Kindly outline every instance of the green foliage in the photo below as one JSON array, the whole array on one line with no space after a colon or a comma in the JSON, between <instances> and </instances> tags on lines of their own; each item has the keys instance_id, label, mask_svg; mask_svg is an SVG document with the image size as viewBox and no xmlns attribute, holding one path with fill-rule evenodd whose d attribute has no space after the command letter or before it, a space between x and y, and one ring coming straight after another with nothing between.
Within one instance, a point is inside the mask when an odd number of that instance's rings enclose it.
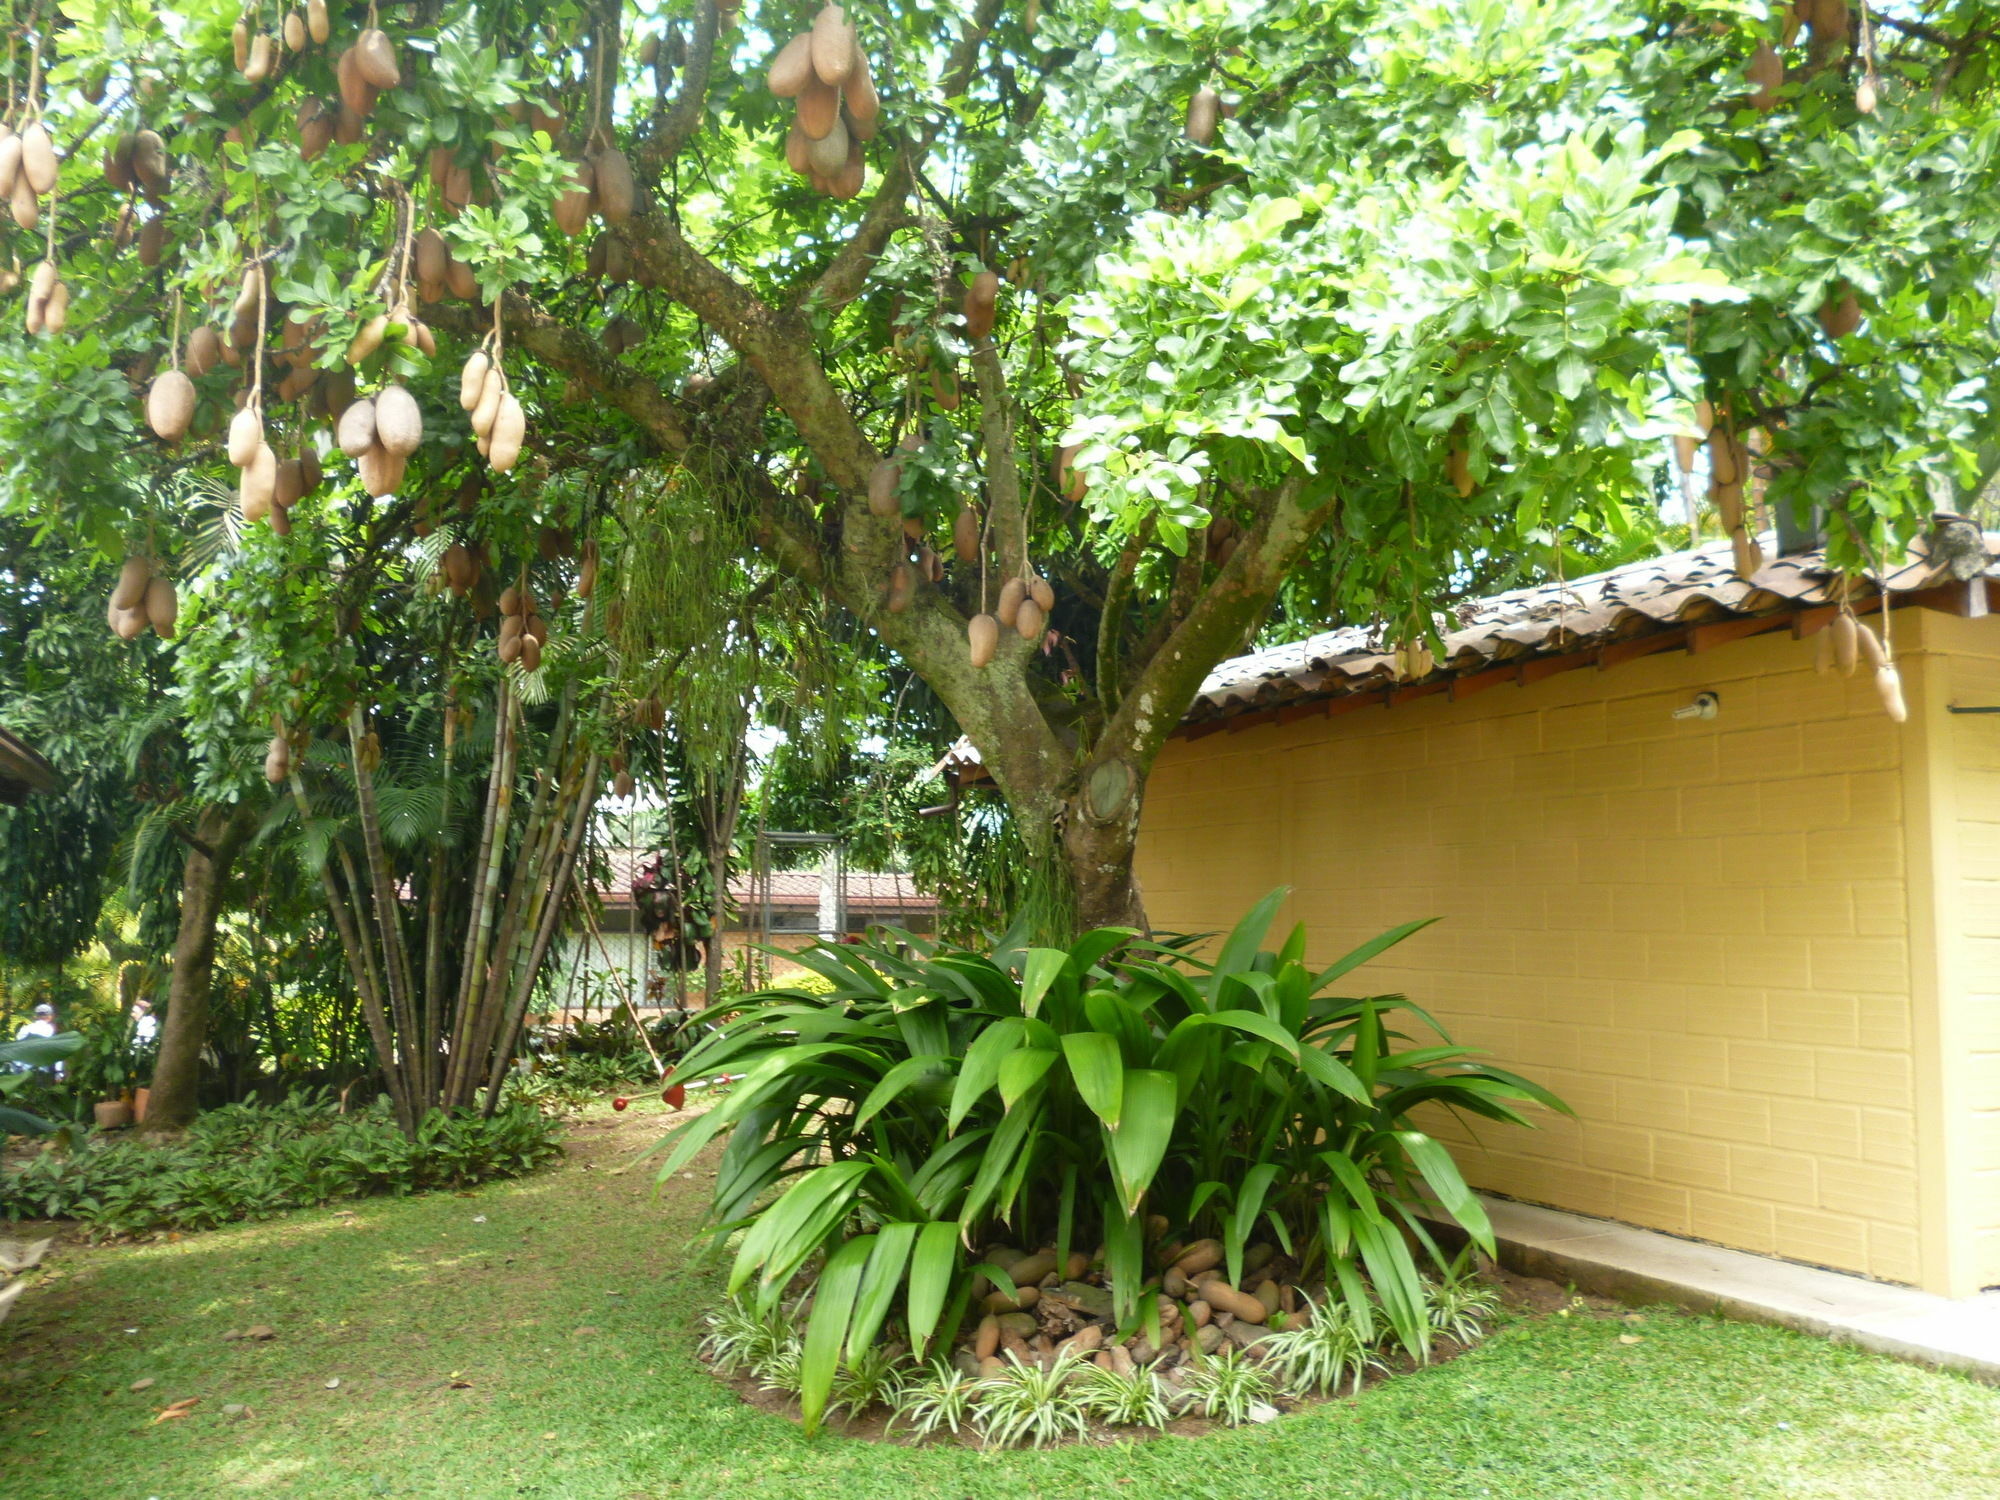
<instances>
[{"instance_id":1,"label":"green foliage","mask_svg":"<svg viewBox=\"0 0 2000 1500\"><path fill-rule=\"evenodd\" d=\"M0 1142L9 1134L47 1134L56 1128L54 1123L33 1113L7 1105L6 1101L32 1088L37 1080L37 1074L26 1070L47 1068L74 1054L84 1039L76 1032L64 1032L48 1037L33 1036L0 1043Z\"/></svg>"},{"instance_id":2,"label":"green foliage","mask_svg":"<svg viewBox=\"0 0 2000 1500\"><path fill-rule=\"evenodd\" d=\"M511 1109L486 1117L435 1112L422 1119L415 1139L406 1138L380 1104L349 1115L324 1098L297 1094L283 1106L232 1105L202 1114L179 1145L95 1137L69 1154L44 1152L0 1178L0 1215L18 1218L75 1218L96 1235L129 1235L157 1229L200 1229L345 1198L461 1187L530 1172L561 1153L556 1128L534 1111Z\"/></svg>"},{"instance_id":3,"label":"green foliage","mask_svg":"<svg viewBox=\"0 0 2000 1500\"><path fill-rule=\"evenodd\" d=\"M1444 1148L1409 1118L1425 1103L1525 1126L1519 1104L1564 1107L1544 1090L1452 1046L1429 1016L1400 996L1340 998L1329 987L1424 923L1390 931L1316 974L1304 965L1304 931L1261 950L1282 890L1260 902L1208 961L1117 929L1088 933L1070 949L1018 948L983 955L917 942L819 946L798 960L837 985L825 995L780 987L732 1011L682 1062L690 1075L744 1074L727 1099L669 1134L664 1181L718 1135L728 1139L710 1211L718 1233L741 1230L728 1287L768 1310L815 1257L825 1256L806 1339L803 1399L808 1426L818 1421L843 1346L849 1357L869 1345L897 1305L917 1355L958 1325L975 1274L964 1247L985 1243L1004 1224L1010 1237L1060 1250L1102 1243L1119 1324L1135 1327L1154 1243L1163 1235L1219 1238L1233 1285L1252 1237L1272 1234L1310 1273L1316 1269L1366 1324L1372 1306L1419 1357L1429 1344L1418 1255L1446 1264L1422 1215L1450 1215L1490 1254L1491 1229ZM1391 1025L1400 1011L1440 1039L1418 1045Z\"/></svg>"},{"instance_id":4,"label":"green foliage","mask_svg":"<svg viewBox=\"0 0 2000 1500\"><path fill-rule=\"evenodd\" d=\"M978 1379L940 1359L929 1364L923 1373L906 1382L895 1397L884 1435L903 1425L919 1440L946 1431L955 1436L971 1427L979 1398Z\"/></svg>"},{"instance_id":5,"label":"green foliage","mask_svg":"<svg viewBox=\"0 0 2000 1500\"><path fill-rule=\"evenodd\" d=\"M1361 1316L1346 1302L1330 1300L1313 1308L1305 1322L1270 1335L1258 1344L1259 1357L1294 1391L1333 1395L1345 1382L1358 1392L1367 1372L1383 1365L1375 1350L1378 1334L1371 1317ZM1426 1308L1426 1327L1432 1325Z\"/></svg>"},{"instance_id":6,"label":"green foliage","mask_svg":"<svg viewBox=\"0 0 2000 1500\"><path fill-rule=\"evenodd\" d=\"M1080 1372L1074 1359L1058 1359L1047 1367L1009 1354L1003 1370L980 1381L974 1417L983 1447L1039 1446L1085 1435L1090 1415L1085 1390L1072 1379Z\"/></svg>"},{"instance_id":7,"label":"green foliage","mask_svg":"<svg viewBox=\"0 0 2000 1500\"><path fill-rule=\"evenodd\" d=\"M1202 1356L1190 1364L1182 1382L1184 1405L1194 1413L1227 1426L1240 1426L1252 1419L1252 1413L1261 1406L1268 1406L1280 1393L1278 1382L1270 1372L1250 1362L1241 1350L1227 1345L1213 1355Z\"/></svg>"},{"instance_id":8,"label":"green foliage","mask_svg":"<svg viewBox=\"0 0 2000 1500\"><path fill-rule=\"evenodd\" d=\"M1083 1409L1092 1420L1111 1425L1163 1429L1173 1416L1171 1393L1160 1377L1142 1366L1126 1371L1089 1364L1078 1372L1075 1382Z\"/></svg>"}]
</instances>

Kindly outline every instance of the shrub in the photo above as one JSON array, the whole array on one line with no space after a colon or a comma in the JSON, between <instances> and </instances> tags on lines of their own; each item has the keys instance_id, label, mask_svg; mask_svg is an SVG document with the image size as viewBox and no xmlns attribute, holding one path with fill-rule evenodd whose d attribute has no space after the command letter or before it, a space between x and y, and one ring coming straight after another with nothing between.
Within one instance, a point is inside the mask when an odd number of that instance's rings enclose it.
<instances>
[{"instance_id":1,"label":"shrub","mask_svg":"<svg viewBox=\"0 0 2000 1500\"><path fill-rule=\"evenodd\" d=\"M343 1115L331 1101L310 1095L273 1106L233 1105L205 1113L177 1145L98 1137L66 1155L46 1151L0 1179L0 1212L9 1218L76 1218L96 1234L119 1235L164 1228L197 1229L350 1197L456 1187L528 1173L560 1153L555 1125L530 1109L508 1108L487 1119L471 1113L434 1112L420 1122L415 1140L402 1135L385 1105Z\"/></svg>"},{"instance_id":2,"label":"shrub","mask_svg":"<svg viewBox=\"0 0 2000 1500\"><path fill-rule=\"evenodd\" d=\"M1426 1103L1525 1126L1518 1103L1564 1107L1538 1085L1477 1061L1404 996L1336 997L1328 987L1427 923L1412 923L1378 937L1317 974L1305 967L1302 928L1275 950L1261 949L1283 890L1260 902L1206 963L1184 946L1149 943L1120 928L1087 933L1070 948L969 953L922 943L818 946L795 957L834 987L820 994L792 984L728 1003L734 1013L686 1056L683 1073L744 1075L727 1100L671 1133L663 1181L720 1133L730 1134L709 1212L717 1233L743 1230L728 1285L768 1310L816 1257L824 1256L797 1375L809 1430L824 1410L838 1366L869 1346L897 1306L916 1356L955 1335L979 1274L1007 1280L964 1252L1006 1226L1009 1238L1069 1250L1101 1244L1118 1325L1135 1328L1147 1293L1148 1252L1168 1238L1214 1237L1230 1285L1239 1285L1252 1234L1270 1234L1367 1329L1375 1309L1420 1360L1432 1332L1418 1256L1446 1266L1425 1216L1451 1216L1490 1254L1491 1227L1443 1146L1413 1125L1410 1113ZM1442 1040L1421 1046L1393 1027L1406 1014Z\"/></svg>"}]
</instances>

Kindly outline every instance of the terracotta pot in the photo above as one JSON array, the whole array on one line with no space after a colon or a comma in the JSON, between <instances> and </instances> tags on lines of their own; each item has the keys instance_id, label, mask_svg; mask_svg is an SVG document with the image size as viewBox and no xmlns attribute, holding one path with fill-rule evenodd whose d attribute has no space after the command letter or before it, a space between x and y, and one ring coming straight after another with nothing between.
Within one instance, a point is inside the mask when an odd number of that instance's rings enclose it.
<instances>
[{"instance_id":1,"label":"terracotta pot","mask_svg":"<svg viewBox=\"0 0 2000 1500\"><path fill-rule=\"evenodd\" d=\"M107 1100L95 1104L94 1108L96 1127L102 1131L126 1127L132 1123L132 1110L121 1100Z\"/></svg>"},{"instance_id":2,"label":"terracotta pot","mask_svg":"<svg viewBox=\"0 0 2000 1500\"><path fill-rule=\"evenodd\" d=\"M131 1119L134 1124L142 1123L147 1117L150 1089L142 1087L134 1090L131 1108Z\"/></svg>"}]
</instances>

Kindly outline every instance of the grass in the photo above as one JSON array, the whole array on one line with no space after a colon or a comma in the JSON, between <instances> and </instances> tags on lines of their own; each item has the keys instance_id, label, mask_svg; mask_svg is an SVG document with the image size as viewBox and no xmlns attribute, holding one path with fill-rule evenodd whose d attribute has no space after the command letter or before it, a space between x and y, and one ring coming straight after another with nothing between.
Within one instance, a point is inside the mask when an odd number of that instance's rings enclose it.
<instances>
[{"instance_id":1,"label":"grass","mask_svg":"<svg viewBox=\"0 0 2000 1500\"><path fill-rule=\"evenodd\" d=\"M751 1494L789 1500L1040 1499L1133 1493L1169 1500L1238 1496L1445 1497L1906 1497L1933 1500L2000 1494L2000 1391L1778 1330L1655 1311L1636 1324L1589 1314L1512 1319L1466 1357L1270 1424L1197 1438L1001 1454L945 1445L915 1450L828 1435L808 1442L790 1420L745 1406L692 1357L715 1278L684 1257L704 1169L656 1200L646 1167L618 1170L661 1130L663 1110L654 1104L586 1117L568 1163L533 1177L461 1193L357 1204L136 1247L66 1248L0 1331L0 1491L11 1500L373 1495L584 1500ZM263 1322L278 1330L271 1342L224 1342L222 1332ZM154 1422L157 1411L190 1396L200 1401L184 1419Z\"/></svg>"}]
</instances>

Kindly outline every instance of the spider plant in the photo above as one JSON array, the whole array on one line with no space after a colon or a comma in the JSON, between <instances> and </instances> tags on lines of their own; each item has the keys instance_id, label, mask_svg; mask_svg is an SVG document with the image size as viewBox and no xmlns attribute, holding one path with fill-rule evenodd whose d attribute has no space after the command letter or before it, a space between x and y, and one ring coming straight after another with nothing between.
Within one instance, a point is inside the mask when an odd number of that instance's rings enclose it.
<instances>
[{"instance_id":1,"label":"spider plant","mask_svg":"<svg viewBox=\"0 0 2000 1500\"><path fill-rule=\"evenodd\" d=\"M1170 1394L1163 1381L1148 1368L1136 1368L1128 1372L1091 1365L1084 1365L1075 1381L1075 1390L1086 1413L1102 1423L1163 1429L1172 1417Z\"/></svg>"},{"instance_id":2,"label":"spider plant","mask_svg":"<svg viewBox=\"0 0 2000 1500\"><path fill-rule=\"evenodd\" d=\"M833 1383L828 1406L829 1412L841 1411L856 1417L876 1404L895 1405L907 1378L899 1352L881 1347L870 1347L852 1360L843 1363Z\"/></svg>"},{"instance_id":3,"label":"spider plant","mask_svg":"<svg viewBox=\"0 0 2000 1500\"><path fill-rule=\"evenodd\" d=\"M1081 1394L1072 1381L1079 1364L1072 1356L1059 1358L1048 1368L1010 1354L1005 1369L978 1382L975 1418L983 1447L1007 1447L1025 1442L1038 1448L1067 1436L1083 1437L1088 1428L1088 1416Z\"/></svg>"},{"instance_id":4,"label":"spider plant","mask_svg":"<svg viewBox=\"0 0 2000 1500\"><path fill-rule=\"evenodd\" d=\"M1296 1393L1330 1394L1347 1382L1356 1393L1369 1370L1384 1367L1376 1351L1372 1327L1356 1315L1347 1302L1329 1300L1311 1308L1310 1315L1295 1326L1261 1340L1260 1349L1265 1365L1278 1372L1285 1386Z\"/></svg>"},{"instance_id":5,"label":"spider plant","mask_svg":"<svg viewBox=\"0 0 2000 1500\"><path fill-rule=\"evenodd\" d=\"M1215 1354L1199 1355L1179 1372L1183 1389L1182 1402L1185 1408L1201 1416L1233 1427L1245 1424L1258 1407L1270 1405L1280 1393L1276 1382L1268 1372L1251 1363L1240 1349L1226 1346Z\"/></svg>"},{"instance_id":6,"label":"spider plant","mask_svg":"<svg viewBox=\"0 0 2000 1500\"><path fill-rule=\"evenodd\" d=\"M795 1335L789 1335L765 1353L763 1357L749 1367L751 1374L758 1380L761 1390L795 1396L802 1393L805 1350L803 1341Z\"/></svg>"},{"instance_id":7,"label":"spider plant","mask_svg":"<svg viewBox=\"0 0 2000 1500\"><path fill-rule=\"evenodd\" d=\"M932 1363L927 1372L903 1385L890 1402L892 1409L886 1430L892 1430L900 1423L907 1426L919 1440L945 1429L954 1434L971 1425L978 1400L978 1379L940 1360Z\"/></svg>"},{"instance_id":8,"label":"spider plant","mask_svg":"<svg viewBox=\"0 0 2000 1500\"><path fill-rule=\"evenodd\" d=\"M1426 1282L1425 1292L1430 1328L1468 1346L1483 1336L1485 1325L1500 1309L1499 1291L1462 1269L1453 1266L1438 1280Z\"/></svg>"},{"instance_id":9,"label":"spider plant","mask_svg":"<svg viewBox=\"0 0 2000 1500\"><path fill-rule=\"evenodd\" d=\"M708 1330L698 1345L698 1354L709 1361L720 1374L733 1375L745 1369L755 1373L796 1337L789 1311L781 1306L760 1314L740 1299L732 1297L704 1317Z\"/></svg>"},{"instance_id":10,"label":"spider plant","mask_svg":"<svg viewBox=\"0 0 2000 1500\"><path fill-rule=\"evenodd\" d=\"M1303 929L1264 949L1282 890L1261 901L1209 959L1114 928L1087 933L1066 950L1000 944L991 954L949 950L902 932L875 944L821 946L795 956L824 982L813 992L776 988L706 1016L710 1029L680 1065L691 1076L742 1075L731 1095L668 1136L665 1178L716 1137L726 1137L709 1218L716 1236L740 1233L728 1285L760 1311L773 1307L797 1272L824 1255L801 1359L801 1404L809 1430L819 1422L843 1360L851 1364L895 1315L917 1359L954 1338L979 1273L1006 1289L1011 1281L964 1250L997 1236L1069 1250L1103 1243L1117 1322L1133 1326L1145 1291L1149 1215L1166 1219L1171 1235L1220 1239L1233 1283L1252 1238L1271 1238L1358 1311L1375 1303L1403 1342L1421 1355L1431 1336L1418 1257L1446 1263L1424 1220L1451 1217L1489 1254L1492 1230L1445 1148L1411 1121L1423 1104L1525 1125L1519 1104L1564 1108L1549 1093L1450 1044L1434 1021L1402 996L1337 997L1333 985L1426 923L1392 929L1317 972L1306 965ZM1405 1018L1427 1036L1416 1041L1395 1028Z\"/></svg>"}]
</instances>

